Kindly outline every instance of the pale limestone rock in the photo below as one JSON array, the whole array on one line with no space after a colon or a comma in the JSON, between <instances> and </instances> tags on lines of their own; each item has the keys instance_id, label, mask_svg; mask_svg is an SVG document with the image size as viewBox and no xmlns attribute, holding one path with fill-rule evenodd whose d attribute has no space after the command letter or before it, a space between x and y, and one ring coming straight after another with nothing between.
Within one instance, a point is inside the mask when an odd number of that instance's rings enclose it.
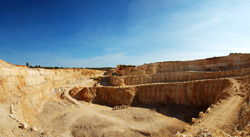
<instances>
[{"instance_id":1,"label":"pale limestone rock","mask_svg":"<svg viewBox=\"0 0 250 137\"><path fill-rule=\"evenodd\" d=\"M15 116L13 114L9 114L9 116L13 118Z\"/></svg>"},{"instance_id":2,"label":"pale limestone rock","mask_svg":"<svg viewBox=\"0 0 250 137\"><path fill-rule=\"evenodd\" d=\"M190 127L191 126L185 126L183 129L183 131L187 131Z\"/></svg>"},{"instance_id":3,"label":"pale limestone rock","mask_svg":"<svg viewBox=\"0 0 250 137\"><path fill-rule=\"evenodd\" d=\"M196 118L192 118L192 122L195 123L197 122L197 119Z\"/></svg>"},{"instance_id":4,"label":"pale limestone rock","mask_svg":"<svg viewBox=\"0 0 250 137\"><path fill-rule=\"evenodd\" d=\"M23 129L24 129L28 128L28 124L24 123L23 124L22 122L20 127Z\"/></svg>"},{"instance_id":5,"label":"pale limestone rock","mask_svg":"<svg viewBox=\"0 0 250 137\"><path fill-rule=\"evenodd\" d=\"M205 129L201 128L200 128L198 132L197 130L197 134L196 132L195 136L204 137L212 137L212 135L210 131L208 129L204 128Z\"/></svg>"},{"instance_id":6,"label":"pale limestone rock","mask_svg":"<svg viewBox=\"0 0 250 137\"><path fill-rule=\"evenodd\" d=\"M204 117L204 113L201 111L200 113L199 111L199 116L200 118Z\"/></svg>"},{"instance_id":7,"label":"pale limestone rock","mask_svg":"<svg viewBox=\"0 0 250 137\"><path fill-rule=\"evenodd\" d=\"M12 103L10 106L11 109L14 109L14 105Z\"/></svg>"},{"instance_id":8,"label":"pale limestone rock","mask_svg":"<svg viewBox=\"0 0 250 137\"><path fill-rule=\"evenodd\" d=\"M14 112L14 110L12 108L10 111L10 114L13 114Z\"/></svg>"},{"instance_id":9,"label":"pale limestone rock","mask_svg":"<svg viewBox=\"0 0 250 137\"><path fill-rule=\"evenodd\" d=\"M37 127L34 125L33 125L31 129L34 131L38 131Z\"/></svg>"},{"instance_id":10,"label":"pale limestone rock","mask_svg":"<svg viewBox=\"0 0 250 137\"><path fill-rule=\"evenodd\" d=\"M206 113L209 113L211 110L211 108L208 108L206 111Z\"/></svg>"}]
</instances>

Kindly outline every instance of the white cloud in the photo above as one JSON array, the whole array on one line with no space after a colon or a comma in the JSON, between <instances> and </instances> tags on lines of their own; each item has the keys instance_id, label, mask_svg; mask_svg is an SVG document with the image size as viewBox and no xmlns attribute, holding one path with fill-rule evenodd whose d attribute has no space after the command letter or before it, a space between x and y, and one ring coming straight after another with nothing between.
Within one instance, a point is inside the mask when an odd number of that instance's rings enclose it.
<instances>
[{"instance_id":1,"label":"white cloud","mask_svg":"<svg viewBox=\"0 0 250 137\"><path fill-rule=\"evenodd\" d=\"M114 51L118 49L119 48L113 47L106 47L108 48L104 48L103 51Z\"/></svg>"},{"instance_id":2,"label":"white cloud","mask_svg":"<svg viewBox=\"0 0 250 137\"><path fill-rule=\"evenodd\" d=\"M204 52L179 50L179 51L173 50L159 50L153 51L149 53L145 53L141 55L137 56L137 55L130 56L124 53L120 53L110 54L103 56L99 56L87 59L58 59L54 60L52 64L58 64L58 66L81 67L115 67L120 64L135 65L141 65L145 63L149 63L167 61L181 61L199 59L207 58L217 56L222 56L230 54L226 52L222 52L218 50L214 51L211 49L202 49L200 50L204 50L208 51L209 50L211 52Z\"/></svg>"},{"instance_id":3,"label":"white cloud","mask_svg":"<svg viewBox=\"0 0 250 137\"><path fill-rule=\"evenodd\" d=\"M117 62L121 62L122 64L122 61L130 60L128 59L130 58L123 53L114 53L116 54L111 54L103 56L98 56L87 59L56 59L55 62L58 62L56 63L60 65L58 66L78 67L111 67L109 66L115 67L117 64Z\"/></svg>"},{"instance_id":4,"label":"white cloud","mask_svg":"<svg viewBox=\"0 0 250 137\"><path fill-rule=\"evenodd\" d=\"M246 12L250 6L250 2L246 1L236 1L235 3L226 1L213 1L197 2L196 5L188 5L188 2L179 1L175 3L174 1L167 2L164 0L160 0L156 2L152 0L140 1L133 1L128 13L128 23L125 30L128 30L121 35L104 37L95 41L107 46L102 46L103 54L108 54L94 57L87 59L69 59L65 60L61 59L58 62L64 66L89 67L105 67L110 66L114 67L119 64L125 64L140 65L146 63L173 60L186 60L228 55L229 53L244 52L250 52L250 31L250 13ZM180 6L185 6L187 4L186 8L172 12L167 9L176 4L183 4ZM165 10L159 12L159 9L165 6ZM111 52L116 52L108 55Z\"/></svg>"}]
</instances>

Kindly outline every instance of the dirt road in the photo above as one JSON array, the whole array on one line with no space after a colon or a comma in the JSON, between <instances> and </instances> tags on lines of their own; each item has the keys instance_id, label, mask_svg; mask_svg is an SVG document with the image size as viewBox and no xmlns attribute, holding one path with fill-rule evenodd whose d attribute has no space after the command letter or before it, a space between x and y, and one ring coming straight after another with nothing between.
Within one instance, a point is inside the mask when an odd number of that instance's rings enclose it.
<instances>
[{"instance_id":1,"label":"dirt road","mask_svg":"<svg viewBox=\"0 0 250 137\"><path fill-rule=\"evenodd\" d=\"M241 105L244 100L244 98L238 95L233 95L223 100L219 103L212 106L210 106L210 112L206 112L204 117L199 119L200 122L196 123L193 125L191 127L187 132L188 133L194 133L200 129L200 128L204 128L220 130L225 132L228 134L236 128L237 123L239 119L239 110ZM240 84L233 78L229 78L229 80L233 83L232 87L234 91L240 92Z\"/></svg>"}]
</instances>

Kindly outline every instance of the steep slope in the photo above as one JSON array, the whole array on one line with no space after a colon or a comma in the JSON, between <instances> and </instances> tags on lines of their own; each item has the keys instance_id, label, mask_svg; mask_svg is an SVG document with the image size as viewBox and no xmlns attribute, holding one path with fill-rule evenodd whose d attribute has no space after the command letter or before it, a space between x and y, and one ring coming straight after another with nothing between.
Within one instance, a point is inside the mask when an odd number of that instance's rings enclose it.
<instances>
[{"instance_id":1,"label":"steep slope","mask_svg":"<svg viewBox=\"0 0 250 137\"><path fill-rule=\"evenodd\" d=\"M106 86L102 87L78 87L72 90L70 94L75 98L79 100L101 104L107 104L112 106L125 104L124 105L148 104L149 105L180 105L198 107L203 107L205 108L216 102L220 99L222 99L228 96L230 92L228 91L231 87L232 83L227 79L216 79L212 80L203 80L186 82L164 83L146 84L142 85L119 87Z\"/></svg>"},{"instance_id":2,"label":"steep slope","mask_svg":"<svg viewBox=\"0 0 250 137\"><path fill-rule=\"evenodd\" d=\"M240 115L241 107L245 100L245 97L240 88L241 84L236 81L238 80L231 78L230 80L233 84L234 90L237 91L235 94L223 100L221 100L215 104L214 104L207 109L206 113L202 114L200 114L200 118L199 119L195 119L193 120L194 124L185 128L185 133L181 134L176 135L180 137L189 136L198 136L198 134L210 135L215 136L224 136L235 135L239 126L240 121L241 117Z\"/></svg>"},{"instance_id":3,"label":"steep slope","mask_svg":"<svg viewBox=\"0 0 250 137\"><path fill-rule=\"evenodd\" d=\"M36 119L33 117L37 114L42 110L43 106L49 98L59 96L57 95L63 91L59 89L55 90L55 88L59 87L66 84L79 84L84 81L88 78L93 77L102 76L103 72L101 71L85 69L54 69L50 70L37 68L33 68L33 69L21 66L16 66L9 63L3 62L5 61L0 60L0 94L1 92L0 101L0 106L6 106L2 111L10 116L6 121L6 117L3 117L5 120L1 120L1 121L9 123L9 120L13 120L20 124L21 123L25 123L32 127L32 125L37 125ZM4 129L4 127L0 127Z\"/></svg>"}]
</instances>

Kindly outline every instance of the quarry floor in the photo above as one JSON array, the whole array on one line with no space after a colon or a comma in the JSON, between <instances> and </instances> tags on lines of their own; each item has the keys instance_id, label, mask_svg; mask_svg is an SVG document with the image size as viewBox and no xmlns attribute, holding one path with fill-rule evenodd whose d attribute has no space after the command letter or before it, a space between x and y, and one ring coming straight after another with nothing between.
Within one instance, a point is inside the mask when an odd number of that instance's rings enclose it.
<instances>
[{"instance_id":1,"label":"quarry floor","mask_svg":"<svg viewBox=\"0 0 250 137\"><path fill-rule=\"evenodd\" d=\"M186 134L192 134L201 128L215 129L218 132L223 132L218 135L222 135L225 131L225 136L233 132L238 121L238 112L243 99L241 96L236 94L223 100L219 103L214 105L209 113L204 113L204 117L199 118L198 122L191 123L185 122L177 118L164 115L164 113L159 113L154 109L139 107L130 107L126 109L115 110L111 107L95 104L87 103L83 101L78 101L74 99L69 95L69 91L72 87L79 86L84 86L82 85L64 85L65 90L64 94L65 98L63 100L59 97L55 99L51 99L46 103L41 112L36 117L40 125L37 131L29 131L29 129L22 129L18 127L19 123L10 118L9 116L9 106L5 106L1 104L0 111L1 115L0 116L1 123L0 124L0 134L8 136L25 136L29 137L42 136L49 136L68 137L73 136L77 137L84 136L92 136L97 137L102 136L106 137L113 136L117 137L122 136L174 136L179 131L187 130ZM239 90L239 85L235 79L230 79L234 85L235 90ZM85 83L85 86L92 86L96 83L90 80Z\"/></svg>"},{"instance_id":2,"label":"quarry floor","mask_svg":"<svg viewBox=\"0 0 250 137\"><path fill-rule=\"evenodd\" d=\"M175 118L168 117L159 113L154 110L145 108L134 107L130 107L127 109L115 110L111 107L104 106L95 104L87 103L83 101L78 101L72 98L68 93L70 89L69 87L64 93L66 100L52 100L47 102L41 113L36 117L43 126L40 128L47 132L48 135L57 136L63 136L67 137L72 136L150 136L148 135L155 136L173 136L177 131L182 130L184 126L189 124ZM95 83L91 82L87 82L85 86L91 86Z\"/></svg>"}]
</instances>

